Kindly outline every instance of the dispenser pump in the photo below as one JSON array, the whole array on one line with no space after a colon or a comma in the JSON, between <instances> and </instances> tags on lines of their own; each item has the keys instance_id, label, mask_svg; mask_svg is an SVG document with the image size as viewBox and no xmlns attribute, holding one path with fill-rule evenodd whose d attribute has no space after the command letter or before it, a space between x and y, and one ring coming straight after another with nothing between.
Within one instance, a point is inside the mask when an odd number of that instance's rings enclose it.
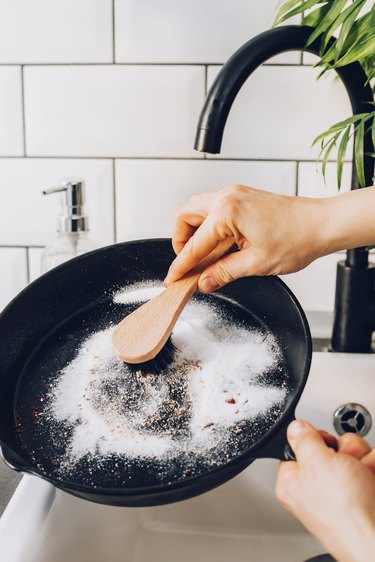
<instances>
[{"instance_id":1,"label":"dispenser pump","mask_svg":"<svg viewBox=\"0 0 375 562\"><path fill-rule=\"evenodd\" d=\"M60 192L61 194L62 211L58 218L58 232L83 232L88 231L88 217L84 214L85 194L85 185L82 179L69 179L67 180L63 180L61 186L43 190L43 195L47 195Z\"/></svg>"},{"instance_id":2,"label":"dispenser pump","mask_svg":"<svg viewBox=\"0 0 375 562\"><path fill-rule=\"evenodd\" d=\"M59 234L56 240L50 245L46 247L42 255L41 270L45 272L69 259L73 258L95 248L95 245L88 236L88 218L84 211L85 197L85 185L83 180L75 178L70 178L62 181L60 186L47 189L43 191L44 196L54 193L60 193L61 203L61 211L58 217L58 225L57 230Z\"/></svg>"}]
</instances>

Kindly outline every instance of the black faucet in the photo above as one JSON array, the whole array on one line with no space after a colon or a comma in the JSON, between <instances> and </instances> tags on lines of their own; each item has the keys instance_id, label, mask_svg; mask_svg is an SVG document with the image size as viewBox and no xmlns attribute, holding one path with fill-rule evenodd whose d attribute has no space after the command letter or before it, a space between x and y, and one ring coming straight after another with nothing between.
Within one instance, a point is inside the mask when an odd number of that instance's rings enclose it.
<instances>
[{"instance_id":1,"label":"black faucet","mask_svg":"<svg viewBox=\"0 0 375 562\"><path fill-rule=\"evenodd\" d=\"M199 118L195 142L195 150L216 154L220 152L223 133L230 109L240 89L249 76L262 64L270 58L286 51L308 51L319 56L320 42L319 38L306 48L306 44L313 28L306 26L292 25L272 29L260 34L243 45L224 65L210 88ZM337 263L337 273L334 322L331 344L332 351L362 353L371 353L372 333L375 329L375 264L368 262L368 251L364 248L357 248L347 251L346 260ZM353 114L368 112L373 98L370 84L365 85L367 77L361 65L357 62L337 69L338 74L345 86L351 102ZM372 122L368 122L368 127L364 140L364 151L365 155L364 170L367 187L373 183L374 163L370 153L374 153L371 131ZM354 157L353 158L351 189L358 189L359 185ZM329 46L336 40L331 39Z\"/></svg>"}]
</instances>

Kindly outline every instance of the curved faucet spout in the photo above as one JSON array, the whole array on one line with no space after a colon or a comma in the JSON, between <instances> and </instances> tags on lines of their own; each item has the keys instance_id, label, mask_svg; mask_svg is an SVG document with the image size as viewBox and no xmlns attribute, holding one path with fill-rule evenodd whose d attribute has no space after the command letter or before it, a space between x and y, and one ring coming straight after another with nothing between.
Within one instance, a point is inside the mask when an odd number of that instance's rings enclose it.
<instances>
[{"instance_id":1,"label":"curved faucet spout","mask_svg":"<svg viewBox=\"0 0 375 562\"><path fill-rule=\"evenodd\" d=\"M264 32L250 40L234 53L221 69L209 91L199 118L195 142L195 149L210 153L219 153L225 126L232 105L243 84L258 67L270 58L286 51L307 51L319 56L321 42L319 38L306 48L307 41L314 28L306 26L293 25L280 27ZM368 263L368 253L363 247L347 251L346 261L338 263L334 327L331 344L333 349L338 351L367 352L371 351L371 335L375 328L374 312L375 308L375 266ZM365 85L367 78L361 65L356 62L336 70L344 85L350 98L353 114L369 112L373 97L370 85ZM372 122L368 122L368 126L364 139L364 151L365 155L364 168L366 186L373 183L374 164L371 155L374 151L371 130ZM354 156L353 159L351 189L357 189L359 185ZM328 47L335 43L335 39L331 38Z\"/></svg>"},{"instance_id":2,"label":"curved faucet spout","mask_svg":"<svg viewBox=\"0 0 375 562\"><path fill-rule=\"evenodd\" d=\"M256 69L270 58L286 51L307 51L319 56L320 40L315 41L306 48L306 43L314 28L306 26L291 25L272 29L258 35L246 43L227 61L218 74L209 91L199 118L194 148L197 150L214 154L220 152L223 134L228 115L235 99L243 84ZM362 66L357 62L337 69L337 73L344 84L350 98L353 114L369 111L369 102L373 102L373 97L370 85L364 86L367 78ZM371 156L366 156L365 161L365 168L366 186L371 184L373 177L374 166ZM373 152L371 131L369 127L365 135L364 146L364 152L369 153ZM355 166L353 166L352 189L359 187ZM330 44L335 43L332 38Z\"/></svg>"}]
</instances>

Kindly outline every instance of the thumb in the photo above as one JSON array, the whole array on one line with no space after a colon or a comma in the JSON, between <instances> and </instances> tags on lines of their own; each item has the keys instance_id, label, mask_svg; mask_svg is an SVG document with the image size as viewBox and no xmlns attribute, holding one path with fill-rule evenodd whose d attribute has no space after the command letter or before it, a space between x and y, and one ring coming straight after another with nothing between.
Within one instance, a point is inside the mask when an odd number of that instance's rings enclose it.
<instances>
[{"instance_id":1,"label":"thumb","mask_svg":"<svg viewBox=\"0 0 375 562\"><path fill-rule=\"evenodd\" d=\"M329 453L329 449L325 443L324 439L320 432L310 424L308 422L301 420L294 420L288 427L287 434L288 440L292 449L296 456L297 461L300 463L309 462L317 458L321 458Z\"/></svg>"},{"instance_id":2,"label":"thumb","mask_svg":"<svg viewBox=\"0 0 375 562\"><path fill-rule=\"evenodd\" d=\"M221 258L204 270L199 279L198 288L203 293L210 293L232 281L239 278L250 275L255 274L254 267L254 258L251 253L250 250L246 249L229 254Z\"/></svg>"}]
</instances>

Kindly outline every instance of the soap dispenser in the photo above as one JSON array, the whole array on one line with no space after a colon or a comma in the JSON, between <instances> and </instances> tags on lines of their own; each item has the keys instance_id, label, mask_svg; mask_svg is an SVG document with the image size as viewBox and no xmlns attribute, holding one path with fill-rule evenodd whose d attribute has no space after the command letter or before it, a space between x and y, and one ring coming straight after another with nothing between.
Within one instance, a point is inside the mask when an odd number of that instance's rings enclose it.
<instances>
[{"instance_id":1,"label":"soap dispenser","mask_svg":"<svg viewBox=\"0 0 375 562\"><path fill-rule=\"evenodd\" d=\"M41 263L41 269L43 273L64 262L72 258L94 249L95 245L88 236L88 217L84 214L85 194L85 188L83 180L74 178L70 178L62 182L60 187L51 188L43 191L44 195L60 192L61 196L62 209L58 219L58 237L53 243L46 247L42 254Z\"/></svg>"}]
</instances>

